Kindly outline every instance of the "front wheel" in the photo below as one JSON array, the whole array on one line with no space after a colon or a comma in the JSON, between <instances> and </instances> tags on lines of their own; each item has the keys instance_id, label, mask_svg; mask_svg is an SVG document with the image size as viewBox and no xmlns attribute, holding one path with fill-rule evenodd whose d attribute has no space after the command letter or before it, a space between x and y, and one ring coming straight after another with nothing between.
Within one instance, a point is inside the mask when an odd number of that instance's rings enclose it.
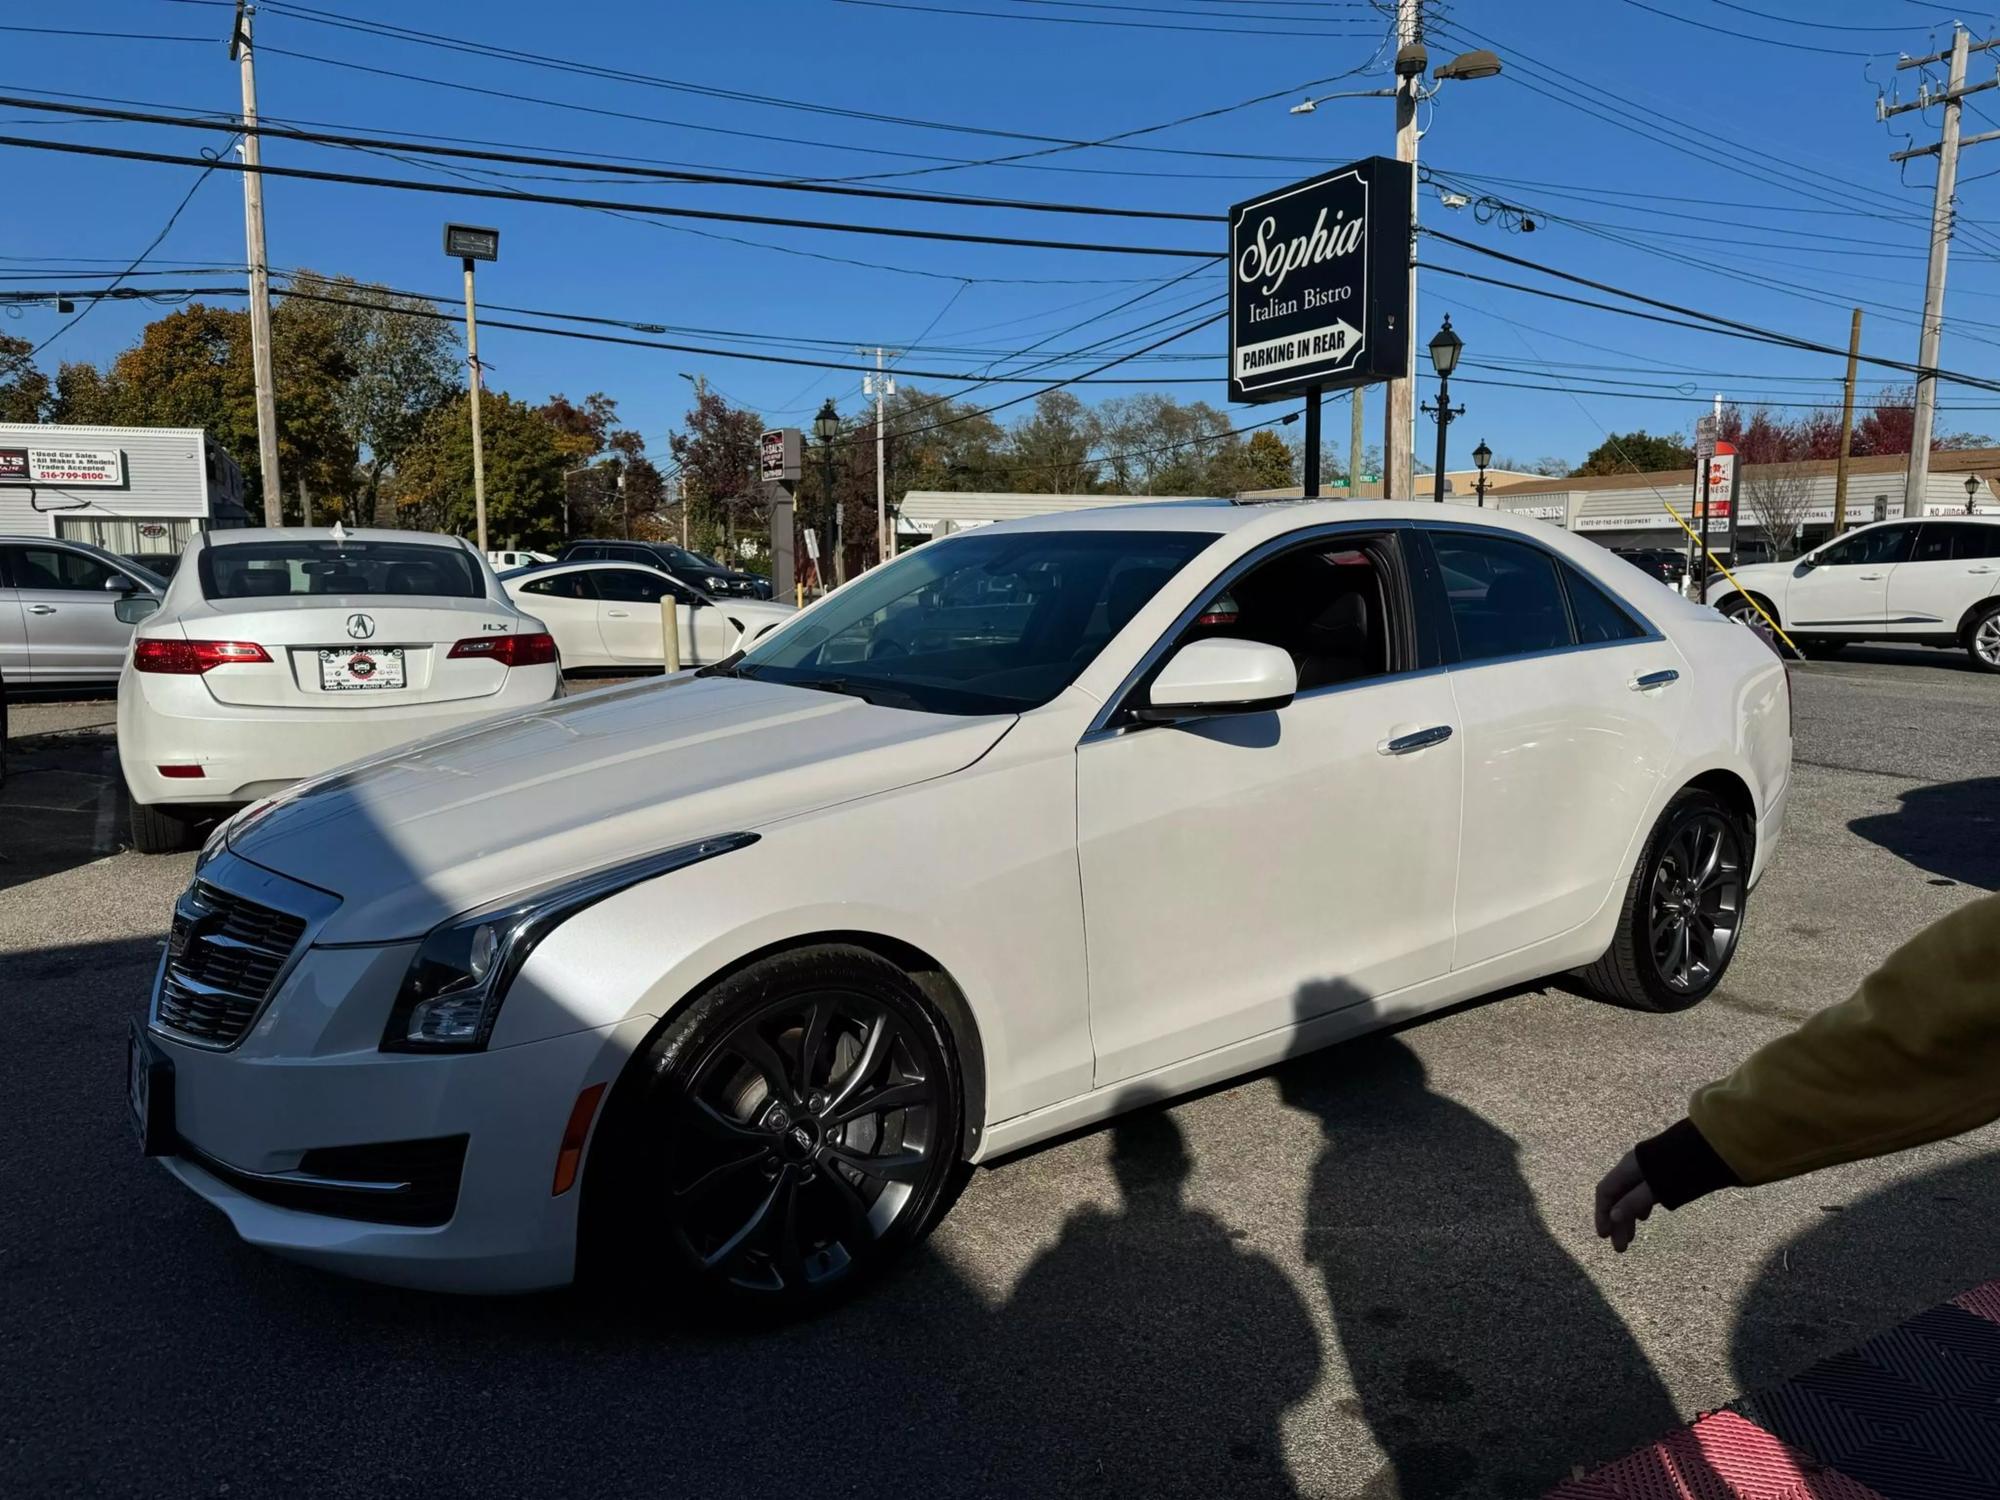
<instances>
[{"instance_id":1,"label":"front wheel","mask_svg":"<svg viewBox=\"0 0 2000 1500\"><path fill-rule=\"evenodd\" d=\"M588 1218L592 1258L621 1282L666 1271L694 1310L719 1307L783 1317L811 1313L846 1295L918 1240L948 1208L961 1176L962 1099L950 1037L907 974L872 952L826 944L761 960L721 982L654 1039L631 1073L587 1190L602 1197Z\"/></svg>"},{"instance_id":2,"label":"front wheel","mask_svg":"<svg viewBox=\"0 0 2000 1500\"><path fill-rule=\"evenodd\" d=\"M2000 673L2000 601L1986 607L1968 626L1966 636L1968 654L1976 668L1987 672Z\"/></svg>"},{"instance_id":3,"label":"front wheel","mask_svg":"<svg viewBox=\"0 0 2000 1500\"><path fill-rule=\"evenodd\" d=\"M1748 891L1748 839L1740 816L1712 793L1684 788L1662 813L1628 884L1613 941L1603 956L1577 976L1602 998L1637 1009L1662 1012L1689 1008L1707 997L1722 980L1740 938Z\"/></svg>"}]
</instances>

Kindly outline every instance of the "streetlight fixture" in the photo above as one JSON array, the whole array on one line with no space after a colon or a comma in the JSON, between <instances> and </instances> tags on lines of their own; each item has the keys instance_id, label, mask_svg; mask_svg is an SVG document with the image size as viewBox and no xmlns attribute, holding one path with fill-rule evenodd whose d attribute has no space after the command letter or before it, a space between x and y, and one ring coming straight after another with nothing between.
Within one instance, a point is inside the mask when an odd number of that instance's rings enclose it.
<instances>
[{"instance_id":1,"label":"streetlight fixture","mask_svg":"<svg viewBox=\"0 0 2000 1500\"><path fill-rule=\"evenodd\" d=\"M1967 515L1976 514L1976 506L1978 493L1981 486L1981 482L1976 474L1969 473L1966 477L1964 483L1967 495Z\"/></svg>"},{"instance_id":2,"label":"streetlight fixture","mask_svg":"<svg viewBox=\"0 0 2000 1500\"><path fill-rule=\"evenodd\" d=\"M1478 472L1476 490L1479 506L1483 508L1487 486L1486 471L1491 463L1493 455L1489 446L1483 439L1475 449L1473 455Z\"/></svg>"},{"instance_id":3,"label":"streetlight fixture","mask_svg":"<svg viewBox=\"0 0 2000 1500\"><path fill-rule=\"evenodd\" d=\"M832 525L828 527L830 547L837 554L838 519L834 498L834 444L841 432L841 421L832 398L827 398L814 419L813 431L821 446L822 476L822 519L832 517ZM825 577L815 557L814 564L820 585L824 589Z\"/></svg>"},{"instance_id":4,"label":"streetlight fixture","mask_svg":"<svg viewBox=\"0 0 2000 1500\"><path fill-rule=\"evenodd\" d=\"M1445 501L1446 487L1445 471L1448 427L1454 417L1463 414L1465 408L1461 405L1455 409L1449 403L1448 381L1462 354L1463 341L1452 329L1448 313L1440 329L1428 344L1429 354L1439 378L1439 397L1435 406L1425 403L1422 409L1436 420L1438 432L1434 478L1434 501L1441 504Z\"/></svg>"}]
</instances>

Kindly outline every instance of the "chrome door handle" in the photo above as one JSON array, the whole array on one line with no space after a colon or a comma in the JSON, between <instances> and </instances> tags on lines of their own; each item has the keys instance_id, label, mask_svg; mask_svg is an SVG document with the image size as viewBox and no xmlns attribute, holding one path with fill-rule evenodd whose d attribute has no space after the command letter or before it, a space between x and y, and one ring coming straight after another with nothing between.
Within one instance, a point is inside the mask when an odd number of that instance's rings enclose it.
<instances>
[{"instance_id":1,"label":"chrome door handle","mask_svg":"<svg viewBox=\"0 0 2000 1500\"><path fill-rule=\"evenodd\" d=\"M607 610L607 617L620 619L629 618L629 613L625 611Z\"/></svg>"},{"instance_id":2,"label":"chrome door handle","mask_svg":"<svg viewBox=\"0 0 2000 1500\"><path fill-rule=\"evenodd\" d=\"M57 607L52 605L39 603L28 606L28 612L37 615L49 615L57 612Z\"/></svg>"},{"instance_id":3,"label":"chrome door handle","mask_svg":"<svg viewBox=\"0 0 2000 1500\"><path fill-rule=\"evenodd\" d=\"M1879 581L1887 575L1880 573L1864 573L1857 576L1860 581Z\"/></svg>"},{"instance_id":4,"label":"chrome door handle","mask_svg":"<svg viewBox=\"0 0 2000 1500\"><path fill-rule=\"evenodd\" d=\"M1663 669L1634 677L1630 685L1634 691L1648 691L1667 686L1679 680L1679 672L1674 669Z\"/></svg>"},{"instance_id":5,"label":"chrome door handle","mask_svg":"<svg viewBox=\"0 0 2000 1500\"><path fill-rule=\"evenodd\" d=\"M1974 567L1970 568L1966 571L1971 574L1990 574L1994 572L1993 568L1984 566Z\"/></svg>"},{"instance_id":6,"label":"chrome door handle","mask_svg":"<svg viewBox=\"0 0 2000 1500\"><path fill-rule=\"evenodd\" d=\"M1449 725L1439 725L1384 740L1378 744L1378 753L1385 755L1402 755L1445 742L1451 738L1453 731Z\"/></svg>"}]
</instances>

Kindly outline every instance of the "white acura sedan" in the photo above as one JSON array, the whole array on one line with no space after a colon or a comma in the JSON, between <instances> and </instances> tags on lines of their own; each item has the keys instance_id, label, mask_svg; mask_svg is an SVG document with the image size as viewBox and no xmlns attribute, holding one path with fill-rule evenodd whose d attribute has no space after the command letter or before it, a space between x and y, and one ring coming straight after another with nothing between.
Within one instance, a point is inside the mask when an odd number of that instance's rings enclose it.
<instances>
[{"instance_id":1,"label":"white acura sedan","mask_svg":"<svg viewBox=\"0 0 2000 1500\"><path fill-rule=\"evenodd\" d=\"M554 636L565 668L660 667L664 659L661 605L668 596L674 597L679 648L683 667L714 663L797 612L792 605L745 598L715 599L658 568L621 560L546 564L502 573L499 580L511 598L543 620Z\"/></svg>"},{"instance_id":2,"label":"white acura sedan","mask_svg":"<svg viewBox=\"0 0 2000 1500\"><path fill-rule=\"evenodd\" d=\"M1757 635L1674 595L1592 544L1535 522L1420 505L1212 503L1105 509L993 526L928 544L834 592L734 659L435 738L244 810L211 839L178 906L145 1023L133 1027L128 1080L143 1147L257 1244L317 1265L395 1283L472 1292L543 1288L599 1267L644 1278L656 1296L806 1309L842 1293L917 1239L949 1206L965 1168L1156 1099L1474 996L1569 971L1623 1004L1664 1011L1699 1002L1721 980L1780 832L1792 756L1787 670Z\"/></svg>"},{"instance_id":3,"label":"white acura sedan","mask_svg":"<svg viewBox=\"0 0 2000 1500\"><path fill-rule=\"evenodd\" d=\"M148 853L186 847L193 821L235 808L344 763L501 711L545 703L561 690L556 646L541 622L514 605L477 551L445 535L333 528L219 531L193 538L162 599L134 598L118 602L119 618L140 621L117 686L117 744L130 802L133 846Z\"/></svg>"}]
</instances>

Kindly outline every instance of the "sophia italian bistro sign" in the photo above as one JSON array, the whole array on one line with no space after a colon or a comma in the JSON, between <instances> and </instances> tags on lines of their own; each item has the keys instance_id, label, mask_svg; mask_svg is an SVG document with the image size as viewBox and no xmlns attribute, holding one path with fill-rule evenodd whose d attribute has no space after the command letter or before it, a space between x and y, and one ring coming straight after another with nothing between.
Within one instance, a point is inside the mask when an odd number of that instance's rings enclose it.
<instances>
[{"instance_id":1,"label":"sophia italian bistro sign","mask_svg":"<svg viewBox=\"0 0 2000 1500\"><path fill-rule=\"evenodd\" d=\"M1408 264L1411 247L1411 167L1373 156L1313 179L1236 205L1230 212L1230 401L1253 402L1296 396L1314 387L1344 388L1407 375Z\"/></svg>"},{"instance_id":2,"label":"sophia italian bistro sign","mask_svg":"<svg viewBox=\"0 0 2000 1500\"><path fill-rule=\"evenodd\" d=\"M39 485L114 487L124 485L122 450L40 447L17 448L0 447L0 483Z\"/></svg>"}]
</instances>

